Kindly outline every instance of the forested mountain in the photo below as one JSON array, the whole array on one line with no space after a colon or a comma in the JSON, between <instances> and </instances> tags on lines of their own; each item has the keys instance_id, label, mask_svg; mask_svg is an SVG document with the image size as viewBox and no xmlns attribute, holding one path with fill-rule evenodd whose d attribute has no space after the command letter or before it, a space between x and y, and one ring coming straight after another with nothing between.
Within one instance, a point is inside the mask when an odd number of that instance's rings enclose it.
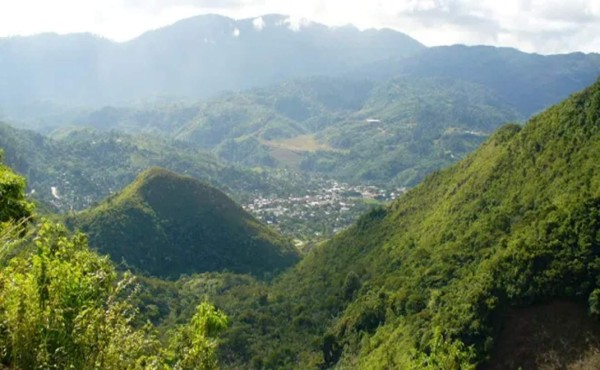
<instances>
[{"instance_id":1,"label":"forested mountain","mask_svg":"<svg viewBox=\"0 0 600 370\"><path fill-rule=\"evenodd\" d=\"M355 225L314 250L290 271L282 275L263 295L257 293L237 299L240 292L236 288L214 295L223 307L229 305L234 325L228 333L223 354L233 366L249 366L269 368L304 367L466 369L491 359L494 368L517 368L521 366L560 368L595 368L599 362L600 334L596 329L599 310L600 238L600 81L532 119L524 127L509 125L502 127L471 155L450 168L435 173L386 208L377 209L362 217ZM540 314L549 320L529 320L529 330L518 323ZM502 329L514 334L520 345L518 350ZM264 291L264 286L246 287L244 291ZM591 320L580 315L587 310L596 317ZM554 333L544 341L536 333Z\"/></svg>"},{"instance_id":2,"label":"forested mountain","mask_svg":"<svg viewBox=\"0 0 600 370\"><path fill-rule=\"evenodd\" d=\"M492 91L481 86L457 80L418 78L398 78L376 86L360 110L337 124L329 127L316 135L338 151L310 153L300 165L302 169L326 173L334 173L345 179L356 182L394 183L403 186L413 186L427 174L454 162L473 150L492 132L503 123L519 121L525 117Z\"/></svg>"},{"instance_id":3,"label":"forested mountain","mask_svg":"<svg viewBox=\"0 0 600 370\"><path fill-rule=\"evenodd\" d=\"M193 178L181 176L163 169L156 168L143 172L132 184L95 207L67 217L66 223L73 228L82 230L88 235L91 246L108 255L117 263L123 262L136 270L156 276L176 278L183 274L225 270L255 274L261 277L266 273L272 273L288 267L298 260L298 253L285 239L258 221L220 191Z\"/></svg>"},{"instance_id":4,"label":"forested mountain","mask_svg":"<svg viewBox=\"0 0 600 370\"><path fill-rule=\"evenodd\" d=\"M226 90L236 90L275 83L291 78L323 74L337 74L376 60L402 57L423 49L423 45L403 34L389 29L360 31L352 26L333 28L310 22L297 23L284 15L268 15L254 19L236 20L216 15L204 15L183 20L169 26L146 33L128 42L117 43L88 34L59 35L45 34L28 37L0 38L0 106L9 116L29 105L41 109L49 102L67 105L93 105L133 101L137 99L160 96L182 98L211 96Z\"/></svg>"},{"instance_id":5,"label":"forested mountain","mask_svg":"<svg viewBox=\"0 0 600 370\"><path fill-rule=\"evenodd\" d=\"M345 182L413 186L427 174L459 159L479 145L492 130L507 122L520 121L591 83L600 75L600 57L596 54L541 55L524 53L514 49L479 46L455 46L427 48L404 34L386 29L360 31L353 27L331 27L274 14L240 21L212 14L183 20L121 44L83 34L60 36L51 34L0 39L0 110L12 122L46 132L67 125L91 125L98 129L159 134L211 151L222 160L243 166L277 167L330 175Z\"/></svg>"},{"instance_id":6,"label":"forested mountain","mask_svg":"<svg viewBox=\"0 0 600 370\"><path fill-rule=\"evenodd\" d=\"M190 309L190 305L209 298L230 317L232 325L224 333L219 355L225 367L286 368L301 365L307 368L472 368L479 365L491 368L550 367L597 368L600 337L598 328L600 257L600 147L600 82L531 119L525 126L506 125L489 137L480 148L450 168L435 173L387 207L372 210L349 229L310 251L299 263L270 282L243 275L217 273L186 277L176 283L143 278L141 297L117 302L122 286L111 263L89 251L82 235L71 238L62 227L45 223L36 231L35 244L13 226L32 211L23 194L24 182L4 167L0 168L2 240L6 251L1 287L3 365L29 368L44 363L90 368L90 359L109 366L119 360L139 364L183 361L194 343L206 343L206 350L214 349L217 343L194 325L205 321L193 318L191 326L178 327L174 347L164 350L150 330L134 328L126 315L136 304L144 315L168 329L195 315L213 317L224 328L221 314L206 308ZM122 192L91 210L72 216L70 222L90 231L92 246L104 239L106 251L142 270L162 276L177 277L183 262L215 264L205 270L227 268L227 262L249 257L232 268L260 275L274 267L285 267L295 261L293 250L252 218L229 226L217 214L245 214L224 195L191 179L152 169ZM194 249L188 237L205 232L228 251L196 260L185 251ZM252 253L241 253L237 248L262 241L274 246L275 264ZM237 238L248 221L257 238ZM182 254L164 247L181 240ZM43 136L26 136L20 140L44 143ZM89 331L70 330L84 321ZM213 209L205 224L200 220L207 209ZM71 296L86 297L85 301L64 299ZM111 321L100 320L109 309ZM67 131L66 136L86 131ZM164 264L164 257L176 262Z\"/></svg>"},{"instance_id":7,"label":"forested mountain","mask_svg":"<svg viewBox=\"0 0 600 370\"><path fill-rule=\"evenodd\" d=\"M132 182L139 173L149 168L157 166L199 179L220 189L263 221L270 223L285 235L306 243L330 237L334 232L350 224L373 204L391 199L399 190L388 186L378 188L361 185L349 185L324 176L277 168L250 168L225 163L209 153L190 144L156 135L142 134L129 135L113 131L105 132L87 128L68 128L60 129L47 136L26 130L20 130L0 123L0 148L4 148L6 163L12 166L21 174L28 177L28 195L37 201L39 213L63 213L82 210L94 205ZM363 198L361 192L368 197Z\"/></svg>"}]
</instances>

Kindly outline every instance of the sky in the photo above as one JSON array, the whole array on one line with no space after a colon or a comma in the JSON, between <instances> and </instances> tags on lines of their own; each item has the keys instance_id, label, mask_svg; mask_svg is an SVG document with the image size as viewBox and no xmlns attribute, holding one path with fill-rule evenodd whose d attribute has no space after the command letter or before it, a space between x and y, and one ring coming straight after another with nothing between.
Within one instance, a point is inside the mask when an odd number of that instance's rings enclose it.
<instances>
[{"instance_id":1,"label":"sky","mask_svg":"<svg viewBox=\"0 0 600 370\"><path fill-rule=\"evenodd\" d=\"M117 41L124 41L134 38L146 31L172 24L178 20L201 14L214 13L225 15L236 19L257 17L264 14L277 13L289 15L295 20L311 20L331 26L353 24L361 29L387 27L406 33L428 46L456 44L481 44L514 47L524 51L544 54L563 53L576 51L591 52L600 52L600 0L330 0L326 1L312 0L51 0L0 0L0 36L28 35L45 32L67 33L78 32L90 32Z\"/></svg>"}]
</instances>

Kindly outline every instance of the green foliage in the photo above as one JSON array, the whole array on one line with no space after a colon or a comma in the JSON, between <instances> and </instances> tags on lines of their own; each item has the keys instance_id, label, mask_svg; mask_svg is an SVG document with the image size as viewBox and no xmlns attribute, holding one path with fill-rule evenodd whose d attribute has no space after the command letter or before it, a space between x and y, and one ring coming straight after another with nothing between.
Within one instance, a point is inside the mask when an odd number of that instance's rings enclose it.
<instances>
[{"instance_id":1,"label":"green foliage","mask_svg":"<svg viewBox=\"0 0 600 370\"><path fill-rule=\"evenodd\" d=\"M24 193L26 185L24 178L16 174L7 167L0 163L0 223L12 222L16 222L30 216L34 206L25 197Z\"/></svg>"},{"instance_id":2,"label":"green foliage","mask_svg":"<svg viewBox=\"0 0 600 370\"><path fill-rule=\"evenodd\" d=\"M32 207L24 195L25 181L3 165L0 169L0 186L3 190L3 201L0 205L0 212L3 216L0 237L2 244L2 268L0 272L0 363L3 367L19 369L48 368L71 369L198 369L218 369L216 353L218 333L227 326L227 317L206 302L199 305L196 313L189 324L181 326L171 343L178 343L174 348L164 348L155 335L150 324L140 325L137 321L138 310L132 303L139 292L139 286L134 285L134 279L128 271L120 277L114 266L107 257L101 257L88 248L86 235L80 234L70 235L64 226L45 221L38 225L32 236L24 236L24 232ZM25 245L22 252L11 256L13 242Z\"/></svg>"},{"instance_id":3,"label":"green foliage","mask_svg":"<svg viewBox=\"0 0 600 370\"><path fill-rule=\"evenodd\" d=\"M69 238L64 227L44 222L39 228L35 240L36 252L29 257L18 257L10 261L9 265L0 272L0 308L2 363L13 368L76 368L81 369L104 368L142 368L155 361L154 357L159 344L144 330L135 330L129 324L134 311L127 301L119 298L130 283L127 276L120 280L110 262L87 249L86 238L80 234Z\"/></svg>"},{"instance_id":4,"label":"green foliage","mask_svg":"<svg viewBox=\"0 0 600 370\"><path fill-rule=\"evenodd\" d=\"M134 283L134 278L127 272L120 278L112 263L105 257L100 257L89 249L84 234L77 234L71 237L63 226L46 222L40 225L34 240L36 251L31 255L13 258L0 274L0 363L11 368L142 369L217 369L218 365L216 350L219 343L217 336L229 323L224 313L205 302L197 306L196 312L188 324L181 325L166 339L169 343L168 347L162 346L150 324L136 325L138 310L133 304L140 289Z\"/></svg>"},{"instance_id":5,"label":"green foliage","mask_svg":"<svg viewBox=\"0 0 600 370\"><path fill-rule=\"evenodd\" d=\"M350 271L346 276L344 283L342 287L342 294L346 299L351 300L353 297L356 291L360 288L361 284L359 276L353 271Z\"/></svg>"},{"instance_id":6,"label":"green foliage","mask_svg":"<svg viewBox=\"0 0 600 370\"><path fill-rule=\"evenodd\" d=\"M228 320L224 313L216 309L208 303L203 303L197 306L196 311L189 324L181 327L177 331L176 335L171 340L170 351L177 355L171 360L174 364L173 369L213 369L218 368L218 360L216 352L218 342L216 336L228 326Z\"/></svg>"},{"instance_id":7,"label":"green foliage","mask_svg":"<svg viewBox=\"0 0 600 370\"><path fill-rule=\"evenodd\" d=\"M21 239L26 232L27 224L31 221L34 205L25 197L25 180L16 174L9 168L0 163L0 266L3 266L12 255L18 250L17 246L21 244ZM3 152L0 148L0 162L3 156Z\"/></svg>"},{"instance_id":8,"label":"green foliage","mask_svg":"<svg viewBox=\"0 0 600 370\"><path fill-rule=\"evenodd\" d=\"M414 352L413 364L411 368L415 370L419 369L426 370L436 370L440 369L449 370L474 370L475 366L472 363L474 358L474 354L472 350L465 350L464 345L461 341L450 341L444 338L440 327L433 328L433 335L428 344L428 349L427 353L423 352Z\"/></svg>"},{"instance_id":9,"label":"green foliage","mask_svg":"<svg viewBox=\"0 0 600 370\"><path fill-rule=\"evenodd\" d=\"M588 302L589 303L590 313L594 315L600 315L600 289L596 289L590 294Z\"/></svg>"}]
</instances>

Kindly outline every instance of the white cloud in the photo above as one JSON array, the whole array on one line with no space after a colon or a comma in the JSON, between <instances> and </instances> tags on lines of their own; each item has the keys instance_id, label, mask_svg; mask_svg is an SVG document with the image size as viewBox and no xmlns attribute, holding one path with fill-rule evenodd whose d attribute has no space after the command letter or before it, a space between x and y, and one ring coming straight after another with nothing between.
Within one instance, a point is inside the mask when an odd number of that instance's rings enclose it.
<instances>
[{"instance_id":1,"label":"white cloud","mask_svg":"<svg viewBox=\"0 0 600 370\"><path fill-rule=\"evenodd\" d=\"M260 31L264 29L266 25L266 24L263 18L262 17L258 17L258 18L253 19L252 23L255 30Z\"/></svg>"},{"instance_id":2,"label":"white cloud","mask_svg":"<svg viewBox=\"0 0 600 370\"><path fill-rule=\"evenodd\" d=\"M240 31L238 28L234 28L233 32L232 33L233 36L237 38L238 37L239 37L241 32Z\"/></svg>"},{"instance_id":3,"label":"white cloud","mask_svg":"<svg viewBox=\"0 0 600 370\"><path fill-rule=\"evenodd\" d=\"M256 30L262 29L261 15L272 13L288 14L290 18L287 26L297 31L307 24L307 19L333 26L339 26L351 23L362 29L388 27L404 32L428 45L435 45L459 43L510 46L543 53L565 52L579 50L589 52L600 51L600 0L357 0L350 2L346 0L98 0L56 0L52 1L34 0L0 1L0 35L30 34L51 31L61 33L86 31L102 35L120 41L132 38L147 30L167 25L179 19L205 13L219 13L235 18L250 18Z\"/></svg>"},{"instance_id":4,"label":"white cloud","mask_svg":"<svg viewBox=\"0 0 600 370\"><path fill-rule=\"evenodd\" d=\"M290 16L284 20L277 25L285 25L291 30L295 32L299 32L303 27L309 26L312 21L307 18L301 17Z\"/></svg>"}]
</instances>

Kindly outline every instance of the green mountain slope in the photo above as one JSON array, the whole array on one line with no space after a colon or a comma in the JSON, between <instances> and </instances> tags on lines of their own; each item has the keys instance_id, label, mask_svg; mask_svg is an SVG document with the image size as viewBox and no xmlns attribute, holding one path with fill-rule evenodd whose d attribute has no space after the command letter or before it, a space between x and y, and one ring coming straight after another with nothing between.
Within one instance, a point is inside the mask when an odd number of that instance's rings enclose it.
<instances>
[{"instance_id":1,"label":"green mountain slope","mask_svg":"<svg viewBox=\"0 0 600 370\"><path fill-rule=\"evenodd\" d=\"M125 261L126 264L149 274L165 277L177 277L181 274L187 273L224 270L253 273L259 275L288 267L298 259L298 253L282 237L260 223L220 191L189 177L183 177L162 169L155 168L140 174L134 182L118 194L108 199L96 207L67 217L67 222L71 227L81 229L89 235L90 245L109 255L117 262Z\"/></svg>"},{"instance_id":2,"label":"green mountain slope","mask_svg":"<svg viewBox=\"0 0 600 370\"><path fill-rule=\"evenodd\" d=\"M426 49L411 57L386 60L341 77L315 77L298 79L263 88L228 94L200 103L163 103L128 107L106 107L92 112L65 115L63 120L77 124L87 124L103 130L116 129L131 132L156 132L213 152L222 160L242 165L272 167L286 167L335 176L339 180L356 183L392 184L396 186L414 186L427 174L457 161L476 148L494 130L504 123L523 120L594 81L600 73L600 59L597 54L578 54L542 56L505 48L452 46Z\"/></svg>"},{"instance_id":3,"label":"green mountain slope","mask_svg":"<svg viewBox=\"0 0 600 370\"><path fill-rule=\"evenodd\" d=\"M373 211L360 219L353 227L311 252L291 271L283 275L271 289L267 303L252 311L252 317L259 318L261 335L250 342L243 342L244 333L232 329L228 342L231 347L241 346L240 353L246 353L242 363L262 353L258 365L266 368L289 367L302 362L308 367L434 369L465 369L483 363L501 337L504 314L517 307L532 307L556 300L568 301L597 315L600 311L600 134L600 81L589 88L535 117L524 127L509 125L500 129L475 152L451 168L436 173L386 208Z\"/></svg>"},{"instance_id":4,"label":"green mountain slope","mask_svg":"<svg viewBox=\"0 0 600 370\"><path fill-rule=\"evenodd\" d=\"M17 129L0 123L0 148L5 148L6 162L29 179L28 193L38 202L38 212L43 213L63 213L82 210L94 205L132 182L139 173L149 168L157 166L204 181L222 190L264 222L270 223L285 235L303 240L323 239L330 236L336 229L349 225L363 212L370 207L372 200L359 198L343 189L351 189L349 185L334 181L322 176L283 169L249 168L225 163L209 153L191 145L156 135L146 134L127 135L113 131L106 132L85 128L68 128L54 131L49 137L31 131ZM315 209L309 210L304 207L315 200L309 197L322 195L335 186L339 187L340 197L329 194L333 204L313 204ZM394 189L388 188L384 198L388 197Z\"/></svg>"},{"instance_id":5,"label":"green mountain slope","mask_svg":"<svg viewBox=\"0 0 600 370\"><path fill-rule=\"evenodd\" d=\"M206 104L202 112L177 131L176 138L213 150L221 158L232 162L254 165L289 166L312 172L331 174L345 181L386 183L392 181L399 186L414 185L427 173L457 160L480 144L486 136L501 124L522 118L520 114L491 91L481 86L456 80L419 78L402 78L379 84L341 79L315 79L286 84L270 89L264 89L234 95Z\"/></svg>"},{"instance_id":6,"label":"green mountain slope","mask_svg":"<svg viewBox=\"0 0 600 370\"><path fill-rule=\"evenodd\" d=\"M9 227L11 222L18 222L29 217L32 213L33 205L28 202L24 194L25 180L21 177L14 173L12 169L4 165L3 160L4 153L0 149L0 234L4 234L4 226ZM0 242L5 242L1 237Z\"/></svg>"}]
</instances>

